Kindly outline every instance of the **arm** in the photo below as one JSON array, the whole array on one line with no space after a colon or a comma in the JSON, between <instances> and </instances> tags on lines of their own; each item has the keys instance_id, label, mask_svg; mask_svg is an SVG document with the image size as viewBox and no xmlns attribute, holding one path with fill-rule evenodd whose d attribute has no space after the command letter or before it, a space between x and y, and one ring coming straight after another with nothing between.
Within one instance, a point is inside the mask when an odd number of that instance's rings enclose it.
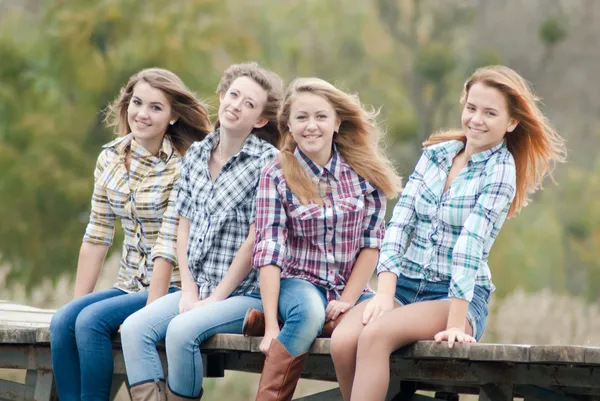
<instances>
[{"instance_id":1,"label":"arm","mask_svg":"<svg viewBox=\"0 0 600 401\"><path fill-rule=\"evenodd\" d=\"M254 244L255 237L254 224L251 224L248 236L240 247L227 272L220 283L218 285L212 295L216 300L223 300L229 297L231 294L248 275L251 270L252 249Z\"/></svg>"},{"instance_id":2,"label":"arm","mask_svg":"<svg viewBox=\"0 0 600 401\"><path fill-rule=\"evenodd\" d=\"M349 309L355 305L365 287L372 276L378 261L380 248L385 234L385 225L386 199L384 194L376 188L370 187L371 191L365 194L365 212L362 224L362 231L360 239L360 246L361 250L355 263L348 281L338 302L334 301L330 302L326 310L327 316L327 320L336 320L340 313L344 313Z\"/></svg>"},{"instance_id":3,"label":"arm","mask_svg":"<svg viewBox=\"0 0 600 401\"><path fill-rule=\"evenodd\" d=\"M260 178L256 200L256 211L255 228L256 236L253 254L252 265L260 270L259 275L259 282L265 317L265 336L260 345L260 350L265 353L268 351L271 341L279 334L278 315L278 302L280 287L281 266L283 266L286 253L285 246L287 239L287 230L286 225L287 217L285 209L281 201L283 197L279 192L274 178L269 174L270 169L266 168Z\"/></svg>"},{"instance_id":4,"label":"arm","mask_svg":"<svg viewBox=\"0 0 600 401\"><path fill-rule=\"evenodd\" d=\"M167 294L170 284L173 270L177 264L177 234L179 217L177 213L177 199L179 187L179 168L177 170L172 184L163 190L169 191L169 197L167 205L162 218L162 223L159 231L157 240L152 250L153 269L147 301L147 306L155 300Z\"/></svg>"},{"instance_id":5,"label":"arm","mask_svg":"<svg viewBox=\"0 0 600 401\"><path fill-rule=\"evenodd\" d=\"M92 292L95 286L109 247L105 245L94 244L87 242L83 242L80 249L74 293L74 299L75 299Z\"/></svg>"},{"instance_id":6,"label":"arm","mask_svg":"<svg viewBox=\"0 0 600 401\"><path fill-rule=\"evenodd\" d=\"M403 257L411 235L415 228L416 214L415 203L420 195L419 191L422 183L425 172L428 167L429 161L427 154L424 152L417 164L413 173L410 177L402 192L400 199L394 208L393 215L388 225L382 247L379 262L377 268L377 274L384 272L393 272L397 277L400 273L401 261Z\"/></svg>"},{"instance_id":7,"label":"arm","mask_svg":"<svg viewBox=\"0 0 600 401\"><path fill-rule=\"evenodd\" d=\"M99 180L108 161L106 151L103 151L99 156L94 173L95 184L91 202L90 218L86 230L80 250L78 261L74 298L78 298L93 291L95 286L109 248L112 242L114 236L116 216L110 206L106 189Z\"/></svg>"},{"instance_id":8,"label":"arm","mask_svg":"<svg viewBox=\"0 0 600 401\"><path fill-rule=\"evenodd\" d=\"M452 266L452 274L449 291L450 307L446 330L437 334L434 338L438 341L447 340L451 348L455 339L460 342L472 342L476 341L470 336L465 336L466 318L469 304L472 298L478 269L484 251L484 247L494 227L499 227L504 223L507 213L516 191L516 173L514 165L500 163L491 167L486 176L482 191L475 206L465 221L460 235L453 249Z\"/></svg>"},{"instance_id":9,"label":"arm","mask_svg":"<svg viewBox=\"0 0 600 401\"><path fill-rule=\"evenodd\" d=\"M187 218L180 216L179 224L177 232L177 252L179 264L182 290L182 295L179 307L179 312L182 313L191 309L194 302L198 301L198 286L191 276L187 261L187 252L190 228L190 222Z\"/></svg>"}]
</instances>

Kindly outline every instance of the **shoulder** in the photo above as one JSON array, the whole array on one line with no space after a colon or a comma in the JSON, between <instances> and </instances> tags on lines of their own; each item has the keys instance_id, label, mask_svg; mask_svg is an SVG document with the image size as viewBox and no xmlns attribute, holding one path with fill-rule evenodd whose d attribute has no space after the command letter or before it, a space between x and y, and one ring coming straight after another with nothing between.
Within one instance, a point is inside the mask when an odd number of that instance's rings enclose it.
<instances>
[{"instance_id":1,"label":"shoulder","mask_svg":"<svg viewBox=\"0 0 600 401\"><path fill-rule=\"evenodd\" d=\"M265 166L262 171L262 176L271 177L275 179L281 179L283 176L280 159L277 154L274 158L267 162Z\"/></svg>"},{"instance_id":2,"label":"shoulder","mask_svg":"<svg viewBox=\"0 0 600 401\"><path fill-rule=\"evenodd\" d=\"M486 161L484 169L487 182L505 183L516 187L516 166L514 158L511 152L506 147L502 147L496 152Z\"/></svg>"}]
</instances>

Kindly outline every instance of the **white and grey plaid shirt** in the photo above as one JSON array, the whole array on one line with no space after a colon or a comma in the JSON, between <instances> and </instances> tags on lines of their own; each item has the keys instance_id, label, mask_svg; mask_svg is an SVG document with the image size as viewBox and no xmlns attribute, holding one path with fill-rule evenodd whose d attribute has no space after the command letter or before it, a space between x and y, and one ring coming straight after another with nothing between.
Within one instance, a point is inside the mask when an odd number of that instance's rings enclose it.
<instances>
[{"instance_id":1,"label":"white and grey plaid shirt","mask_svg":"<svg viewBox=\"0 0 600 401\"><path fill-rule=\"evenodd\" d=\"M212 150L219 144L219 131L217 130L201 142L194 143L186 153L181 165L180 180L177 208L179 214L190 220L190 233L187 252L188 266L192 277L198 285L200 299L204 299L213 293L216 287L224 277L241 245L248 235L250 226L255 220L256 194L261 171L278 153L276 148L252 134L248 137L241 150L226 162L214 183L211 178L208 163ZM251 271L249 275L243 280L233 294L241 294L258 291L257 271Z\"/></svg>"}]
</instances>

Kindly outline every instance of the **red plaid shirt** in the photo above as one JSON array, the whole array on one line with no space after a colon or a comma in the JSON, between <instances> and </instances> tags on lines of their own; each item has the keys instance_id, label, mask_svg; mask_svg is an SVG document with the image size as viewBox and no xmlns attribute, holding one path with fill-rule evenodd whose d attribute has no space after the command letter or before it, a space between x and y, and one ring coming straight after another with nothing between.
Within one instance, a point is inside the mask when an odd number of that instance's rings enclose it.
<instances>
[{"instance_id":1,"label":"red plaid shirt","mask_svg":"<svg viewBox=\"0 0 600 401\"><path fill-rule=\"evenodd\" d=\"M257 196L255 228L256 236L253 253L253 267L258 268L268 265L275 265L281 268L281 278L300 278L327 290L328 301L339 298L343 292L361 248L380 248L384 235L385 196L382 192L355 173L334 147L332 158L324 168L319 167L298 149L294 152L297 160L320 190L324 205L312 203L304 206L290 190L283 175L278 157L266 166L261 175ZM363 292L371 292L366 286Z\"/></svg>"}]
</instances>

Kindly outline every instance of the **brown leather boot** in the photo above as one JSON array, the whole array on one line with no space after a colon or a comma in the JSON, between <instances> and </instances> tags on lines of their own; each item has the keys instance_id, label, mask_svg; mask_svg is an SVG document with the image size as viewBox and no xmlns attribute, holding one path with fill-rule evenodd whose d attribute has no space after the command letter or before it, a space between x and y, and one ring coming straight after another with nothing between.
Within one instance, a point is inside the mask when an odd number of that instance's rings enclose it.
<instances>
[{"instance_id":1,"label":"brown leather boot","mask_svg":"<svg viewBox=\"0 0 600 401\"><path fill-rule=\"evenodd\" d=\"M141 383L133 386L129 389L132 401L166 401L166 386L164 380L157 380L149 382Z\"/></svg>"},{"instance_id":2,"label":"brown leather boot","mask_svg":"<svg viewBox=\"0 0 600 401\"><path fill-rule=\"evenodd\" d=\"M242 332L244 336L253 336L262 337L265 333L265 320L264 313L255 309L249 309L246 314L244 319ZM339 317L326 323L323 327L321 333L318 337L323 338L330 338L334 330L341 321L347 315L348 311L347 311L337 316Z\"/></svg>"},{"instance_id":3,"label":"brown leather boot","mask_svg":"<svg viewBox=\"0 0 600 401\"><path fill-rule=\"evenodd\" d=\"M302 372L308 353L295 357L290 354L282 343L273 338L265 362L260 380L256 401L291 401L298 381Z\"/></svg>"},{"instance_id":4,"label":"brown leather boot","mask_svg":"<svg viewBox=\"0 0 600 401\"><path fill-rule=\"evenodd\" d=\"M202 397L204 392L202 388L200 394L198 398L185 397L177 394L172 391L168 385L167 387L167 400L170 401L184 401L193 400L200 401Z\"/></svg>"}]
</instances>

